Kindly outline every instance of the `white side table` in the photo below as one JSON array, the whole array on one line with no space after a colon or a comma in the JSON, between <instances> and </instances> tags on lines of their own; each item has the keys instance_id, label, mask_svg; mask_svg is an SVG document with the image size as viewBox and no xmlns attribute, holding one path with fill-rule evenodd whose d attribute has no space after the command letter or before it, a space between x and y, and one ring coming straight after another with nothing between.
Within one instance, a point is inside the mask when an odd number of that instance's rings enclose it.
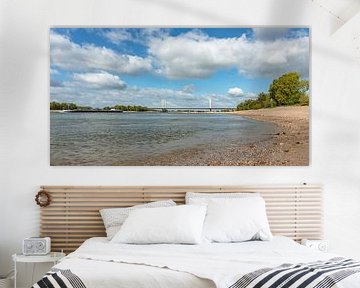
<instances>
[{"instance_id":1,"label":"white side table","mask_svg":"<svg viewBox=\"0 0 360 288\"><path fill-rule=\"evenodd\" d=\"M45 255L33 256L29 256L21 254L16 254L12 255L12 258L14 262L15 277L14 278L14 288L17 288L17 263L32 263L36 266L36 263L44 263L48 262L51 263L51 261L54 265L58 263L58 262L61 258L65 257L65 253L55 252L50 252L49 254ZM32 269L31 281L31 285L33 285L34 269L34 265Z\"/></svg>"}]
</instances>

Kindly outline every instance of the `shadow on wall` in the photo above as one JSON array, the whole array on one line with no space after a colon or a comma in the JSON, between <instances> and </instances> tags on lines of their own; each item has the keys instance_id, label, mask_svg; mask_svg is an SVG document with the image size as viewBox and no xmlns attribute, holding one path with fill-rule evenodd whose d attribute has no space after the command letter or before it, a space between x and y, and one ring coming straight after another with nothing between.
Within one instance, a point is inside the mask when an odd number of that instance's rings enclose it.
<instances>
[{"instance_id":1,"label":"shadow on wall","mask_svg":"<svg viewBox=\"0 0 360 288\"><path fill-rule=\"evenodd\" d=\"M292 23L296 23L300 22L305 14L305 9L308 4L306 0L301 2L297 1L296 6L292 1L285 0L281 1L270 1L262 2L263 6L258 9L269 11L268 12L268 17L261 22L268 23L273 23L273 25L280 25L279 18L283 20L285 15L283 11L287 11L286 14L288 18L286 22ZM242 19L230 17L224 17L220 14L223 12L216 13L212 13L203 9L199 6L198 8L193 5L191 6L186 4L186 2L179 2L164 0L153 0L152 3L156 3L158 6L165 7L171 10L192 15L197 18L201 18L205 20L210 21L210 23L219 22L226 23L227 26L236 25L244 25L251 26L255 24L249 23L247 18L245 24ZM136 0L139 2L149 2L146 0ZM245 6L246 7L245 1L243 1Z\"/></svg>"},{"instance_id":2,"label":"shadow on wall","mask_svg":"<svg viewBox=\"0 0 360 288\"><path fill-rule=\"evenodd\" d=\"M302 23L305 13L306 7L309 3L306 1L297 1L295 6L293 1L268 1L268 5L267 9L268 13L268 17L264 23L278 23L279 19L288 23ZM289 18L287 20L284 16Z\"/></svg>"},{"instance_id":3,"label":"shadow on wall","mask_svg":"<svg viewBox=\"0 0 360 288\"><path fill-rule=\"evenodd\" d=\"M162 7L165 7L177 13L190 14L197 18L201 18L205 20L210 21L210 23L221 22L225 23L229 26L234 25L241 25L242 23L241 19L237 18L229 17L224 17L218 13L212 13L203 9L199 6L198 8L193 6L187 5L186 1L180 2L171 1L167 0L153 0L152 3ZM143 2L148 3L148 0L136 0L139 2ZM196 2L191 2L194 3Z\"/></svg>"},{"instance_id":4,"label":"shadow on wall","mask_svg":"<svg viewBox=\"0 0 360 288\"><path fill-rule=\"evenodd\" d=\"M325 123L320 127L327 127L319 131L313 131L313 138L320 137L328 146L326 150L317 149L317 154L328 153L328 155L316 155L322 159L327 158L328 163L333 166L330 170L328 166L324 166L319 163L315 163L316 166L320 166L323 170L323 174L325 174L333 180L338 179L338 181L344 182L356 186L359 182L358 170L349 170L348 167L356 167L360 160L360 135L354 131L354 127L360 127L360 119L357 121L351 117L341 116L321 110L316 110L316 121Z\"/></svg>"}]
</instances>

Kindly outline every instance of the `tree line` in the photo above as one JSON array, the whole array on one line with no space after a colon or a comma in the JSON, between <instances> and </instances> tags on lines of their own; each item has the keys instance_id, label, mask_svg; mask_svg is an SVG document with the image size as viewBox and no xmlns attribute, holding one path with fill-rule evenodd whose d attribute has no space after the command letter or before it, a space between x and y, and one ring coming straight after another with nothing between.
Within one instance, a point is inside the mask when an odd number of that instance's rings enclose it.
<instances>
[{"instance_id":1,"label":"tree line","mask_svg":"<svg viewBox=\"0 0 360 288\"><path fill-rule=\"evenodd\" d=\"M134 105L117 105L113 106L107 106L101 109L106 111L113 110L127 111L142 112L149 111L149 109L148 108L144 106Z\"/></svg>"},{"instance_id":2,"label":"tree line","mask_svg":"<svg viewBox=\"0 0 360 288\"><path fill-rule=\"evenodd\" d=\"M54 101L50 103L50 110L71 110L92 111L109 111L113 110L120 111L134 111L139 112L150 111L147 107L135 105L120 105L108 106L101 108L95 108L88 106L80 106L76 104L63 102L63 103Z\"/></svg>"},{"instance_id":3,"label":"tree line","mask_svg":"<svg viewBox=\"0 0 360 288\"><path fill-rule=\"evenodd\" d=\"M281 76L273 81L269 88L268 93L261 92L256 99L252 99L246 100L238 104L237 110L248 110L264 108L270 108L278 106L299 105L305 106L309 104L309 98L308 94L309 86L309 80L302 80L300 74L296 72L290 72Z\"/></svg>"}]
</instances>

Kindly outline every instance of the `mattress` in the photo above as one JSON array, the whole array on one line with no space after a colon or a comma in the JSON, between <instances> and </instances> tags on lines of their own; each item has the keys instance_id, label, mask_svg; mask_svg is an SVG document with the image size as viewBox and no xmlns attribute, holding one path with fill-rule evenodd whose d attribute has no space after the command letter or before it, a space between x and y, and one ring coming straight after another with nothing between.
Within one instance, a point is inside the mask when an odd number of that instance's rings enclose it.
<instances>
[{"instance_id":1,"label":"mattress","mask_svg":"<svg viewBox=\"0 0 360 288\"><path fill-rule=\"evenodd\" d=\"M273 274L271 269L278 266L282 267L282 271L289 271L292 264L309 263L313 266L325 265L335 266L329 259L338 259L336 255L316 251L301 245L285 237L274 237L273 241L253 241L238 243L206 243L198 245L179 245L169 244L147 245L113 244L109 242L104 238L92 238L86 241L77 250L66 257L53 268L58 271L71 271L84 285L68 287L117 287L126 288L130 287L153 288L173 287L171 288L186 287L199 288L206 287L210 288L215 287L221 288L238 287L274 287L272 286L242 286L235 284L243 278L248 279L250 275L254 275L254 271L266 271ZM360 264L348 259L349 263L353 263L349 274L330 286L320 286L323 287L344 287L355 288L360 287L360 275L359 270ZM308 267L300 267L296 265L294 270L309 271ZM316 286L298 286L293 287L307 287L312 288ZM324 261L319 264L318 261Z\"/></svg>"}]
</instances>

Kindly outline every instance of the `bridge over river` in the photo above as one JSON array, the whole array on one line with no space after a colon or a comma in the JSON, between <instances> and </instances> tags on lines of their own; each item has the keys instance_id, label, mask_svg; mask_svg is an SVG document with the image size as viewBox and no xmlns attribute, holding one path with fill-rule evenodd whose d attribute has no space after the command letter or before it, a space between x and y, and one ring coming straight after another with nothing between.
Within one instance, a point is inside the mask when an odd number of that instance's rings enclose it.
<instances>
[{"instance_id":1,"label":"bridge over river","mask_svg":"<svg viewBox=\"0 0 360 288\"><path fill-rule=\"evenodd\" d=\"M158 107L152 107L147 109L154 111L160 111L167 112L165 111L172 112L214 112L229 111L233 111L237 109L234 107L189 107L168 107L164 108Z\"/></svg>"}]
</instances>

